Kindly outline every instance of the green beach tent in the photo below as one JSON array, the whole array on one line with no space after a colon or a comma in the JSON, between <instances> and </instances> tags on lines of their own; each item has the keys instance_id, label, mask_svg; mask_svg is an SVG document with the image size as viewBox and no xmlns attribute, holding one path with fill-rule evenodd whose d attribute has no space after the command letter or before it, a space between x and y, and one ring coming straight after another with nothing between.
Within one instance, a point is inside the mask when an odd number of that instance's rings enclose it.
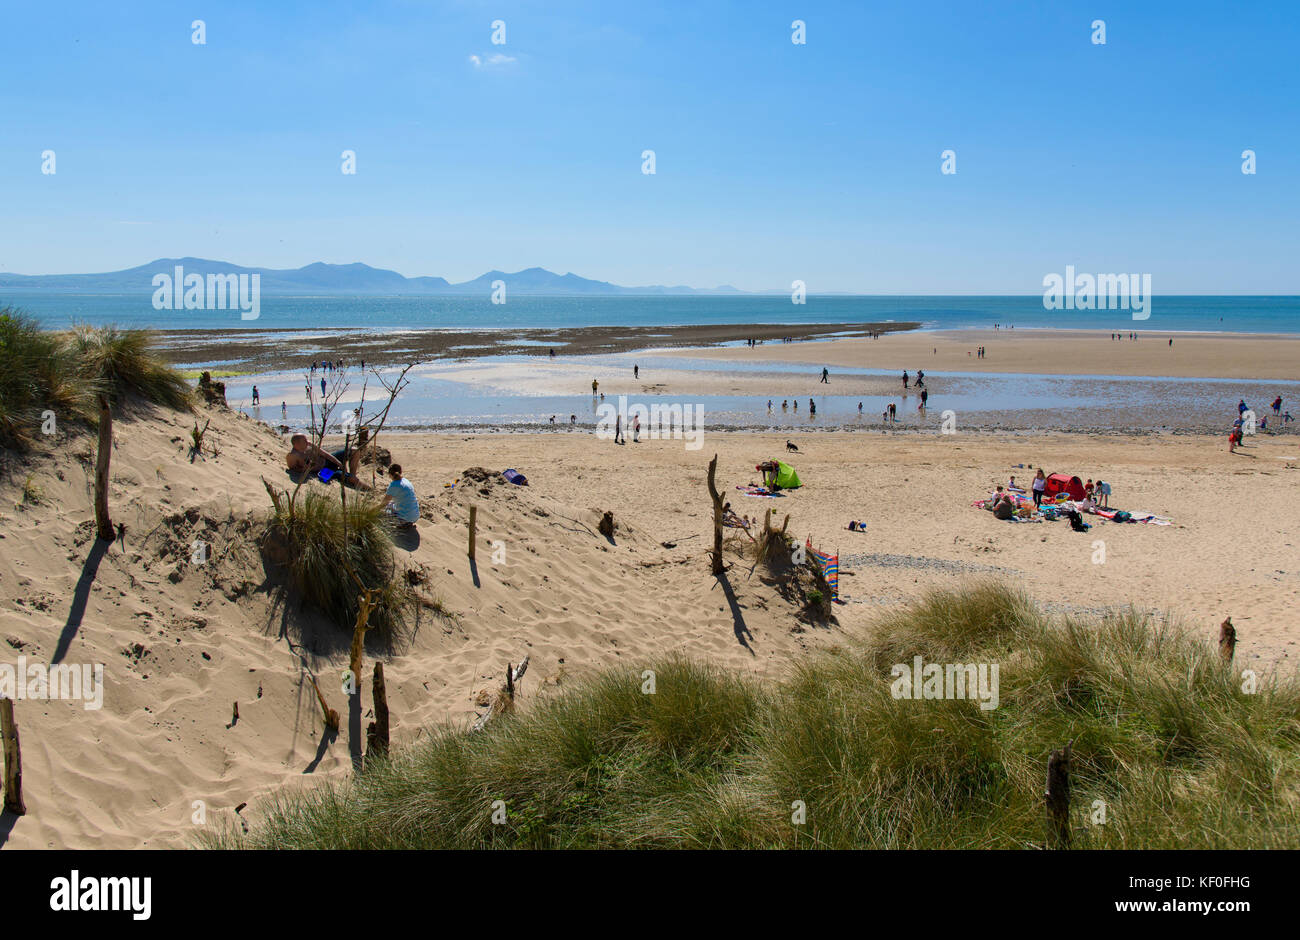
<instances>
[{"instance_id":1,"label":"green beach tent","mask_svg":"<svg viewBox=\"0 0 1300 940\"><path fill-rule=\"evenodd\" d=\"M770 489L774 486L785 489L793 489L802 486L802 482L794 469L789 465L781 461L773 461L776 465L776 471L769 470L765 472L764 482Z\"/></svg>"}]
</instances>

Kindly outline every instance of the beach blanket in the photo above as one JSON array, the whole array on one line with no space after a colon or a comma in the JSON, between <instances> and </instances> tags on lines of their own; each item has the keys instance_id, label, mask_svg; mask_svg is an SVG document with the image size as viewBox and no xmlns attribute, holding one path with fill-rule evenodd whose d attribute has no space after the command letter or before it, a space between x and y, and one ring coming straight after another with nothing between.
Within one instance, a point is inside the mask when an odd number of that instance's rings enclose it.
<instances>
[{"instance_id":1,"label":"beach blanket","mask_svg":"<svg viewBox=\"0 0 1300 940\"><path fill-rule=\"evenodd\" d=\"M1085 516L1092 515L1113 522L1119 509L1095 509L1090 513L1084 512L1075 501L1067 499L1056 502L1044 502L1041 507L1035 507L1031 498L1025 497L1014 491L1003 491L1010 497L1017 512L1016 522L1033 522L1048 521L1066 517L1070 511L1077 511ZM1140 523L1165 526L1172 525L1172 519L1147 512L1131 511L1129 521ZM986 498L977 500L972 503L973 508L985 509L992 504L998 494L991 494ZM1027 517L1019 514L1026 509L1030 512Z\"/></svg>"},{"instance_id":2,"label":"beach blanket","mask_svg":"<svg viewBox=\"0 0 1300 940\"><path fill-rule=\"evenodd\" d=\"M765 488L751 484L747 486L737 486L736 489L748 496L771 498L779 498L784 496L784 494L772 492Z\"/></svg>"},{"instance_id":3,"label":"beach blanket","mask_svg":"<svg viewBox=\"0 0 1300 940\"><path fill-rule=\"evenodd\" d=\"M514 469L507 469L501 473L505 479L512 484L524 486L528 485L526 477Z\"/></svg>"},{"instance_id":4,"label":"beach blanket","mask_svg":"<svg viewBox=\"0 0 1300 940\"><path fill-rule=\"evenodd\" d=\"M831 591L833 601L838 599L838 568L839 558L838 554L832 555L818 551L813 547L810 538L806 542L807 557L812 560L821 572Z\"/></svg>"}]
</instances>

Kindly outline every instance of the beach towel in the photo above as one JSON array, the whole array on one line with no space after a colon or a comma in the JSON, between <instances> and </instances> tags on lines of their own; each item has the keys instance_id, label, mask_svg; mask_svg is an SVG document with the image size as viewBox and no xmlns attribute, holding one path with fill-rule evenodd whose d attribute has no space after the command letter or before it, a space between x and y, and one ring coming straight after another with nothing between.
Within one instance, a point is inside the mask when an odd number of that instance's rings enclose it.
<instances>
[{"instance_id":1,"label":"beach towel","mask_svg":"<svg viewBox=\"0 0 1300 940\"><path fill-rule=\"evenodd\" d=\"M750 484L747 486L737 486L736 489L748 496L768 498L778 498L784 495L779 493L774 493L765 488Z\"/></svg>"}]
</instances>

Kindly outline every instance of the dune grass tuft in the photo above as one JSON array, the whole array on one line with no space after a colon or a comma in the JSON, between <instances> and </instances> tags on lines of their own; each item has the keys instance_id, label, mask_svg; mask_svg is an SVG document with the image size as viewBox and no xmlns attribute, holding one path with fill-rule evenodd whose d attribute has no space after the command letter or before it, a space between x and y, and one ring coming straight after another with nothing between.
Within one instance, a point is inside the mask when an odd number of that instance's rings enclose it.
<instances>
[{"instance_id":1,"label":"dune grass tuft","mask_svg":"<svg viewBox=\"0 0 1300 940\"><path fill-rule=\"evenodd\" d=\"M378 604L370 613L369 626L383 639L395 638L403 629L414 598L396 572L390 517L378 499L358 493L348 500L346 518L335 490L305 487L290 519L286 501L272 515L267 535L281 549L274 556L283 562L296 593L340 626L351 630L355 623L360 588L349 573L341 555L344 544L354 572L366 589L383 589Z\"/></svg>"},{"instance_id":2,"label":"dune grass tuft","mask_svg":"<svg viewBox=\"0 0 1300 940\"><path fill-rule=\"evenodd\" d=\"M148 402L178 409L187 408L191 402L192 391L187 381L169 365L163 362L152 349L152 333L142 330L125 330L112 325L97 327L78 325L69 332L68 339L74 359L85 377L102 382L113 401L118 402L132 394Z\"/></svg>"},{"instance_id":3,"label":"dune grass tuft","mask_svg":"<svg viewBox=\"0 0 1300 940\"><path fill-rule=\"evenodd\" d=\"M801 662L774 689L708 665L672 658L654 665L654 693L647 694L640 668L601 672L565 692L495 721L478 735L446 727L352 779L281 795L250 835L229 829L204 844L247 848L630 848L1039 848L1045 843L1043 791L1048 753L1073 739L1071 829L1077 848L1300 848L1300 685L1295 678L1261 677L1253 691L1239 669L1224 668L1210 646L1132 612L1090 622L1050 618L1014 590L994 583L928 595L905 610L885 615L865 638ZM999 707L985 710L972 700L894 698L890 668L920 654L927 663L999 664ZM506 821L493 824L494 804Z\"/></svg>"},{"instance_id":4,"label":"dune grass tuft","mask_svg":"<svg viewBox=\"0 0 1300 940\"><path fill-rule=\"evenodd\" d=\"M97 328L79 326L65 333L43 330L32 316L10 307L0 308L0 447L26 451L37 441L48 411L60 422L82 425L94 422L97 412L96 398L102 392L119 402L131 394L148 402L174 408L187 408L191 399L188 383L150 350L151 336L147 331L122 330L112 326Z\"/></svg>"}]
</instances>

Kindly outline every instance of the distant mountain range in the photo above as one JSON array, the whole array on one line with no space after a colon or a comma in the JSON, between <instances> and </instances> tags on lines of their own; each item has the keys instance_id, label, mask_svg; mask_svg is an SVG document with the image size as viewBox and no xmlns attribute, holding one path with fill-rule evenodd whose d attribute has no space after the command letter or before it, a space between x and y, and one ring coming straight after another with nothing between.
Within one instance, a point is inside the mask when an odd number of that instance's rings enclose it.
<instances>
[{"instance_id":1,"label":"distant mountain range","mask_svg":"<svg viewBox=\"0 0 1300 940\"><path fill-rule=\"evenodd\" d=\"M451 283L441 277L406 277L396 272L359 263L345 264L313 263L297 269L250 268L224 262L189 257L174 259L160 259L126 270L96 274L26 275L0 273L0 289L23 291L73 291L95 293L151 292L154 274L173 276L178 265L186 275L233 274L259 274L262 294L299 295L325 293L355 294L458 295L490 295L494 281L504 281L508 295L644 295L739 294L746 293L728 285L706 290L680 286L625 287L568 273L562 275L537 267L510 273L494 270L467 282Z\"/></svg>"}]
</instances>

